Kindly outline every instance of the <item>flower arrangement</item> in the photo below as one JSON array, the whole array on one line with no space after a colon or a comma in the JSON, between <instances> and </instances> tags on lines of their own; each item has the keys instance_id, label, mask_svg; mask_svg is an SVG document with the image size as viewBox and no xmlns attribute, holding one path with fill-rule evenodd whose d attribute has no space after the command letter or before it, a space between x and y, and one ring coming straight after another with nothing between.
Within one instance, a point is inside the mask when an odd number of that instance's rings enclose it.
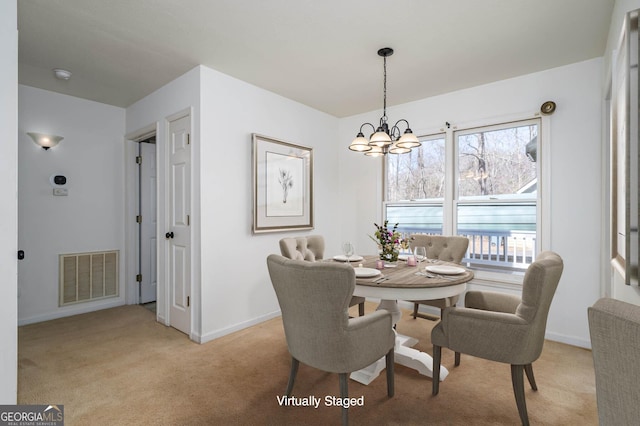
<instances>
[{"instance_id":1,"label":"flower arrangement","mask_svg":"<svg viewBox=\"0 0 640 426\"><path fill-rule=\"evenodd\" d=\"M371 236L369 237L377 244L380 251L380 259L384 261L393 262L397 261L400 249L401 248L408 249L409 243L407 239L403 239L397 230L398 224L397 222L390 231L388 227L388 220L385 220L382 226L374 223L377 229L375 233L375 238Z\"/></svg>"}]
</instances>

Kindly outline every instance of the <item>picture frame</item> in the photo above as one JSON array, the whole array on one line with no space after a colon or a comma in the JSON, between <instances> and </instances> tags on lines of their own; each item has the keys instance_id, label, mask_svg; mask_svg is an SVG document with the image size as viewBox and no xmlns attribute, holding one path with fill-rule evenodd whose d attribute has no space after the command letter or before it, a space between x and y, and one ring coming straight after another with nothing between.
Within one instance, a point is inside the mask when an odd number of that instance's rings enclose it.
<instances>
[{"instance_id":1,"label":"picture frame","mask_svg":"<svg viewBox=\"0 0 640 426\"><path fill-rule=\"evenodd\" d=\"M253 133L252 138L253 185L253 221L252 232L256 234L270 232L278 232L313 229L313 152L312 148L283 141Z\"/></svg>"}]
</instances>

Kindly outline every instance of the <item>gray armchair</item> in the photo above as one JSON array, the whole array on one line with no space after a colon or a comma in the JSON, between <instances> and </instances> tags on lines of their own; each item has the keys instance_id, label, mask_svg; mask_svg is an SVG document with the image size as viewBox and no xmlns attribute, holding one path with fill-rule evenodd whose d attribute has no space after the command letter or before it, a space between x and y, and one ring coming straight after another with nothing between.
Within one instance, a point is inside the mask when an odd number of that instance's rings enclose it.
<instances>
[{"instance_id":1,"label":"gray armchair","mask_svg":"<svg viewBox=\"0 0 640 426\"><path fill-rule=\"evenodd\" d=\"M284 238L279 241L280 249L282 256L295 260L318 261L323 259L324 255L325 245L324 238L320 235L312 235L305 237L292 237ZM365 297L353 296L348 307L358 305L358 312L359 316L365 315Z\"/></svg>"},{"instance_id":2,"label":"gray armchair","mask_svg":"<svg viewBox=\"0 0 640 426\"><path fill-rule=\"evenodd\" d=\"M523 370L533 390L538 390L533 373L532 364L539 356L542 350L549 308L563 270L563 260L554 252L546 251L539 254L537 259L529 267L525 273L521 298L501 293L470 291L465 296L465 308L453 307L444 309L441 322L433 328L431 338L434 346L433 355L433 395L438 395L441 357L441 347L447 347L455 352L455 366L460 365L460 352L489 360L511 364L512 383L519 414L523 425L529 425L524 391Z\"/></svg>"},{"instance_id":3,"label":"gray armchair","mask_svg":"<svg viewBox=\"0 0 640 426\"><path fill-rule=\"evenodd\" d=\"M426 254L428 259L436 259L460 264L467 251L469 242L468 238L460 236L447 236L418 234L410 235L411 241L410 245L412 250L416 247L422 246L426 248ZM441 299L431 300L411 301L415 304L412 315L414 319L418 317L434 320L439 318L435 316L420 314L418 311L420 304L428 305L443 309L450 306L454 306L458 300L458 295Z\"/></svg>"},{"instance_id":4,"label":"gray armchair","mask_svg":"<svg viewBox=\"0 0 640 426\"><path fill-rule=\"evenodd\" d=\"M392 328L391 314L385 310L376 311L361 317L348 318L348 304L355 287L355 273L353 268L347 264L295 261L273 254L267 257L269 274L279 302L288 349L292 357L291 371L285 395L290 396L300 362L321 370L339 374L340 398L348 398L347 375L371 364L386 355L387 392L390 398L394 393L394 356L395 334ZM342 424L348 424L348 409L342 408Z\"/></svg>"},{"instance_id":5,"label":"gray armchair","mask_svg":"<svg viewBox=\"0 0 640 426\"><path fill-rule=\"evenodd\" d=\"M640 352L640 306L634 305L613 299L604 298L597 301L593 306L588 309L588 316L593 358L595 370L596 390L599 424L603 426L634 425L638 424L640 417L640 366L638 359Z\"/></svg>"}]
</instances>

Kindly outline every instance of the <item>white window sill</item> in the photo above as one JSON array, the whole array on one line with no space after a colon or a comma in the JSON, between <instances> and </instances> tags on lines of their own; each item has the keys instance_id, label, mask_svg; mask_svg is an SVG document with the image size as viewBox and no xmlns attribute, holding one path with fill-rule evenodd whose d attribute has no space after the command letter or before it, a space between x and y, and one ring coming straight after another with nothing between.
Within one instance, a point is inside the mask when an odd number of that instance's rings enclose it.
<instances>
[{"instance_id":1,"label":"white window sill","mask_svg":"<svg viewBox=\"0 0 640 426\"><path fill-rule=\"evenodd\" d=\"M498 289L521 290L524 276L525 275L522 273L494 272L492 271L472 269L474 273L474 279L468 284Z\"/></svg>"}]
</instances>

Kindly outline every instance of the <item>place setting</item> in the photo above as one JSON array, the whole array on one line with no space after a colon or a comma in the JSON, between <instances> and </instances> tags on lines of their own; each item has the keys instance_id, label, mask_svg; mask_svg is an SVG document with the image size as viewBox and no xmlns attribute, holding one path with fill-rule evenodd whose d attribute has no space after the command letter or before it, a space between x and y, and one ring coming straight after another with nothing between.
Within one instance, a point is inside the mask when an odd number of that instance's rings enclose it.
<instances>
[{"instance_id":1,"label":"place setting","mask_svg":"<svg viewBox=\"0 0 640 426\"><path fill-rule=\"evenodd\" d=\"M463 274L467 271L464 268L456 266L451 265L447 265L433 264L434 265L429 265L424 268L424 271L419 271L415 273L415 275L422 276L429 278L441 279L450 280L457 280L459 275Z\"/></svg>"},{"instance_id":2,"label":"place setting","mask_svg":"<svg viewBox=\"0 0 640 426\"><path fill-rule=\"evenodd\" d=\"M344 242L342 245L342 255L336 255L331 258L335 261L347 263L359 262L365 259L360 255L356 255L354 245L350 242ZM359 278L370 278L378 277L374 282L381 282L385 280L385 277L379 277L381 275L381 271L377 269L365 267L364 268L361 263L357 265L353 265L356 277Z\"/></svg>"},{"instance_id":3,"label":"place setting","mask_svg":"<svg viewBox=\"0 0 640 426\"><path fill-rule=\"evenodd\" d=\"M357 255L355 253L355 249L352 243L348 242L342 243L342 249L343 255L337 255L333 256L333 260L341 262L358 262L363 260L363 256Z\"/></svg>"}]
</instances>

